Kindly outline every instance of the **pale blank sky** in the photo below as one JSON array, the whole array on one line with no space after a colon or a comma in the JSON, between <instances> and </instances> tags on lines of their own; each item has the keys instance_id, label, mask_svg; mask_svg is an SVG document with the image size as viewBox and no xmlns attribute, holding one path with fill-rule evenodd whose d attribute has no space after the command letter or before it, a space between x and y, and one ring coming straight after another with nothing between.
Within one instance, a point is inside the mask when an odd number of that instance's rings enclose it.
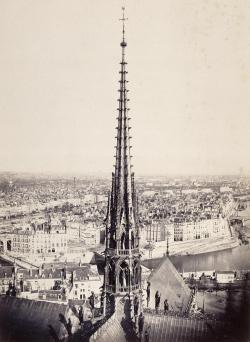
<instances>
[{"instance_id":1,"label":"pale blank sky","mask_svg":"<svg viewBox=\"0 0 250 342\"><path fill-rule=\"evenodd\" d=\"M177 174L236 173L241 166L246 171L250 169L250 2L243 0L162 0L155 2L147 0L127 1L67 0L16 0L8 1L0 0L0 115L1 119L0 150L0 171L65 172L75 173L109 172L113 171L118 81L121 53L120 45L121 35L121 8L125 3L128 20L126 24L128 73L130 96L131 120L133 139L134 170L138 174Z\"/></svg>"}]
</instances>

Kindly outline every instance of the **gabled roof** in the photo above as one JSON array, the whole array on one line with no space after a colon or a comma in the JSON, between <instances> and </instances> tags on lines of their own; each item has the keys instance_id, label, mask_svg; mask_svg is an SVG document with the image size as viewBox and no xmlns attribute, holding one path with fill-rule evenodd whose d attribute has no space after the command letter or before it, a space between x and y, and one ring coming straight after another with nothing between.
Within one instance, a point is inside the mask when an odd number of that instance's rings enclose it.
<instances>
[{"instance_id":1,"label":"gabled roof","mask_svg":"<svg viewBox=\"0 0 250 342\"><path fill-rule=\"evenodd\" d=\"M158 289L161 296L160 309L163 309L163 303L165 299L167 299L171 310L185 312L190 300L191 292L190 290L168 257L164 257L161 262L158 266L151 274L148 279L151 284L151 288L150 301L149 306L154 309L155 305L155 294Z\"/></svg>"},{"instance_id":2,"label":"gabled roof","mask_svg":"<svg viewBox=\"0 0 250 342\"><path fill-rule=\"evenodd\" d=\"M27 269L18 269L17 274L21 274L23 275L23 279L38 279L45 278L60 279L62 276L62 270L60 269L42 269L40 275L38 269L32 269L32 271L31 271Z\"/></svg>"}]
</instances>

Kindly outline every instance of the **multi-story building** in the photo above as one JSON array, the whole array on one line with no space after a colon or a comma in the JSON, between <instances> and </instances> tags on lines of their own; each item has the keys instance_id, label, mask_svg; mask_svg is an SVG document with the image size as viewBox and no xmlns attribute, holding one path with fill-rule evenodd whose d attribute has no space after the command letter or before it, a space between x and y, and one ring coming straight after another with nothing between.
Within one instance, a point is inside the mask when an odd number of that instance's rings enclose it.
<instances>
[{"instance_id":1,"label":"multi-story building","mask_svg":"<svg viewBox=\"0 0 250 342\"><path fill-rule=\"evenodd\" d=\"M189 241L198 239L213 238L228 236L228 238L231 234L228 221L221 217L219 218L214 218L194 221L186 222L174 222L172 225L173 229L169 228L174 231L174 241Z\"/></svg>"},{"instance_id":2,"label":"multi-story building","mask_svg":"<svg viewBox=\"0 0 250 342\"><path fill-rule=\"evenodd\" d=\"M216 218L192 220L188 220L174 219L172 223L162 220L153 221L145 226L144 229L143 240L148 241L153 241L155 242L166 241L168 237L170 243L174 242L183 241L194 241L198 239L225 237L231 235L231 231L227 219L220 217Z\"/></svg>"},{"instance_id":3,"label":"multi-story building","mask_svg":"<svg viewBox=\"0 0 250 342\"><path fill-rule=\"evenodd\" d=\"M41 254L64 253L67 251L67 244L68 238L66 225L65 223L55 219L48 221L43 221L38 224L33 224L34 234L32 234L32 238L31 243L32 250L31 250L33 254L36 254L43 253Z\"/></svg>"},{"instance_id":4,"label":"multi-story building","mask_svg":"<svg viewBox=\"0 0 250 342\"><path fill-rule=\"evenodd\" d=\"M99 245L100 243L101 230L102 226L101 224L97 222L92 220L88 220L80 221L79 220L74 222L70 222L67 226L68 232L68 236L71 241L75 241L82 242L83 245L91 247L95 247Z\"/></svg>"},{"instance_id":5,"label":"multi-story building","mask_svg":"<svg viewBox=\"0 0 250 342\"><path fill-rule=\"evenodd\" d=\"M100 229L98 229L94 227L89 227L88 229L84 230L81 234L81 238L85 245L91 247L95 247L99 245L100 243Z\"/></svg>"},{"instance_id":6,"label":"multi-story building","mask_svg":"<svg viewBox=\"0 0 250 342\"><path fill-rule=\"evenodd\" d=\"M18 297L51 301L83 300L84 301L88 299L93 291L96 296L100 295L103 282L103 276L100 276L96 266L93 265L69 266L65 264L60 266L52 265L46 268L44 266L34 269L26 269L13 266L5 266L0 269L0 294L6 294L10 286L14 285Z\"/></svg>"},{"instance_id":7,"label":"multi-story building","mask_svg":"<svg viewBox=\"0 0 250 342\"><path fill-rule=\"evenodd\" d=\"M9 251L11 251L12 247L12 235L10 230L8 231L4 231L0 233L0 253L5 253Z\"/></svg>"},{"instance_id":8,"label":"multi-story building","mask_svg":"<svg viewBox=\"0 0 250 342\"><path fill-rule=\"evenodd\" d=\"M23 269L18 269L16 272L16 284L17 288L23 292L34 292L50 290L54 288L58 284L62 284L63 275L63 271L60 269L52 267L45 269L42 266L38 269L29 269L31 270ZM22 282L23 289L21 289L20 282Z\"/></svg>"},{"instance_id":9,"label":"multi-story building","mask_svg":"<svg viewBox=\"0 0 250 342\"><path fill-rule=\"evenodd\" d=\"M100 276L98 272L97 267L93 266L89 266L91 267L81 267L75 268L72 272L72 286L70 291L68 294L68 299L74 299L85 300L89 298L92 292L96 295L100 295L102 286L103 284L103 276Z\"/></svg>"},{"instance_id":10,"label":"multi-story building","mask_svg":"<svg viewBox=\"0 0 250 342\"><path fill-rule=\"evenodd\" d=\"M33 222L28 226L23 229L15 229L11 236L12 246L10 251L14 254L28 254L37 255L42 254L46 255L64 253L67 251L68 236L67 231L66 225L65 223L55 219L51 220L40 219Z\"/></svg>"},{"instance_id":11,"label":"multi-story building","mask_svg":"<svg viewBox=\"0 0 250 342\"><path fill-rule=\"evenodd\" d=\"M147 224L146 224L144 228L144 232L142 233L142 237L147 241L153 241L157 242L166 240L167 229L166 228L166 222L163 220L152 220Z\"/></svg>"}]
</instances>

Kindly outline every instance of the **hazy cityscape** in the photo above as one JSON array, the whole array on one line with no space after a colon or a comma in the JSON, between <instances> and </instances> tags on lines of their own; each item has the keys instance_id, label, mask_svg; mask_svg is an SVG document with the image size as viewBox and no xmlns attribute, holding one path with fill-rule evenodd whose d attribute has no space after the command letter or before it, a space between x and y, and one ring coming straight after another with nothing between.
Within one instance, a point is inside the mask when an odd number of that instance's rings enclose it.
<instances>
[{"instance_id":1,"label":"hazy cityscape","mask_svg":"<svg viewBox=\"0 0 250 342\"><path fill-rule=\"evenodd\" d=\"M249 47L246 43L249 31L249 8L244 1L222 1L160 2L157 6L150 2L114 1L102 3L78 0L71 5L65 1L33 2L21 0L10 3L0 2L0 20L2 27L0 38L1 105L0 112L3 125L0 137L1 150L0 183L0 342L207 342L250 342L250 167L248 155L249 146Z\"/></svg>"},{"instance_id":2,"label":"hazy cityscape","mask_svg":"<svg viewBox=\"0 0 250 342\"><path fill-rule=\"evenodd\" d=\"M42 302L68 305L74 303L76 308L83 307L83 320L88 322L101 308L101 298L104 275L99 266L105 249L105 222L110 185L110 179L91 177L60 177L41 175L2 173L0 183L0 258L1 262L0 285L0 295ZM136 178L139 213L142 265L142 289L144 293L143 300L146 308L146 293L148 278L151 270L158 266L163 256L167 254L184 281L191 288L197 288L196 300L197 314L220 318L227 312L228 296L234 298L231 304L232 315L238 314L241 289L250 272L249 256L250 220L250 181L248 177L242 176L178 177L140 177ZM71 312L72 333L79 333L79 313L76 317ZM61 329L58 339L68 338L68 332ZM94 295L95 314L91 308L89 299ZM169 314L176 309L172 305Z\"/></svg>"}]
</instances>

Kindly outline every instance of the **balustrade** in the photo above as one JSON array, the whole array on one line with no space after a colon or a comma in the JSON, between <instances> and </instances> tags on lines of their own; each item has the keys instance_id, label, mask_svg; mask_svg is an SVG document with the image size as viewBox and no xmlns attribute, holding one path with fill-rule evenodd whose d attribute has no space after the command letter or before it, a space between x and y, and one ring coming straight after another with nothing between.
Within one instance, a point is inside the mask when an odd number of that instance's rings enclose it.
<instances>
[{"instance_id":1,"label":"balustrade","mask_svg":"<svg viewBox=\"0 0 250 342\"><path fill-rule=\"evenodd\" d=\"M108 248L108 254L112 256L117 254L121 256L135 254L139 254L139 248L129 249L118 249Z\"/></svg>"},{"instance_id":2,"label":"balustrade","mask_svg":"<svg viewBox=\"0 0 250 342\"><path fill-rule=\"evenodd\" d=\"M113 285L106 285L106 290L110 292L115 292L115 286Z\"/></svg>"},{"instance_id":3,"label":"balustrade","mask_svg":"<svg viewBox=\"0 0 250 342\"><path fill-rule=\"evenodd\" d=\"M119 287L119 292L126 292L133 291L139 289L139 285L138 284L136 285L132 285L129 287L130 286L123 287Z\"/></svg>"},{"instance_id":4,"label":"balustrade","mask_svg":"<svg viewBox=\"0 0 250 342\"><path fill-rule=\"evenodd\" d=\"M125 292L134 291L140 289L139 284L135 284L137 285L125 286L121 286L118 288L118 292L124 293ZM110 292L115 292L115 286L113 285L106 285L106 290Z\"/></svg>"}]
</instances>

